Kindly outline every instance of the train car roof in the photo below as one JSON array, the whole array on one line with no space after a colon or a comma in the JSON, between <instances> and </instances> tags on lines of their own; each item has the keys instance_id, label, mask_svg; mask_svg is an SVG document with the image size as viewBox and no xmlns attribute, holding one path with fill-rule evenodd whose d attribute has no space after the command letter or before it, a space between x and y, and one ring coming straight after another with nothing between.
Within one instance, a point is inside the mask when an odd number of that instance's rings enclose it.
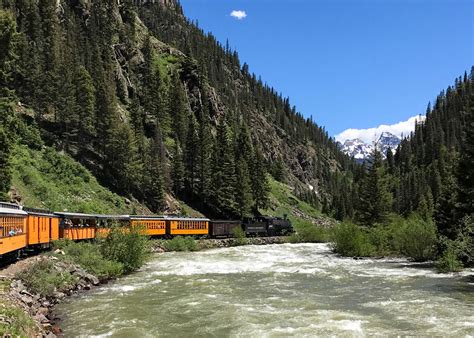
<instances>
[{"instance_id":1,"label":"train car roof","mask_svg":"<svg viewBox=\"0 0 474 338\"><path fill-rule=\"evenodd\" d=\"M210 219L206 218L198 218L182 217L178 217L172 216L174 217L165 217L165 219L172 220L179 220L196 221L210 221Z\"/></svg>"},{"instance_id":2,"label":"train car roof","mask_svg":"<svg viewBox=\"0 0 474 338\"><path fill-rule=\"evenodd\" d=\"M53 211L45 209L33 208L27 207L23 207L23 210L27 212L30 215L44 216L53 217L60 217L56 215L55 215Z\"/></svg>"},{"instance_id":3,"label":"train car roof","mask_svg":"<svg viewBox=\"0 0 474 338\"><path fill-rule=\"evenodd\" d=\"M114 215L94 214L76 213L68 212L55 212L54 214L59 216L60 217L65 218L92 219L116 219L120 220L125 219L129 219L129 215Z\"/></svg>"},{"instance_id":4,"label":"train car roof","mask_svg":"<svg viewBox=\"0 0 474 338\"><path fill-rule=\"evenodd\" d=\"M161 215L130 215L130 219L136 220L139 219L158 219L162 220L166 219L166 217Z\"/></svg>"},{"instance_id":5,"label":"train car roof","mask_svg":"<svg viewBox=\"0 0 474 338\"><path fill-rule=\"evenodd\" d=\"M0 215L19 216L26 217L27 213L19 208L18 209L6 207L4 205L0 205Z\"/></svg>"},{"instance_id":6,"label":"train car roof","mask_svg":"<svg viewBox=\"0 0 474 338\"><path fill-rule=\"evenodd\" d=\"M141 219L146 219L167 220L180 220L199 221L210 221L210 219L206 218L200 218L180 217L176 216L160 215L130 215L130 219L138 220Z\"/></svg>"}]
</instances>

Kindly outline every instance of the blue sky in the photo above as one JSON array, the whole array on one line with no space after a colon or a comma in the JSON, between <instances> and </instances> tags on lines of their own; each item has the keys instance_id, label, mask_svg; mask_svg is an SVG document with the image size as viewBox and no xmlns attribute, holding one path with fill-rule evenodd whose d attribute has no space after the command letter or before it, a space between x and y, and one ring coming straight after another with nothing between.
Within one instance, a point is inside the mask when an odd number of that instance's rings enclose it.
<instances>
[{"instance_id":1,"label":"blue sky","mask_svg":"<svg viewBox=\"0 0 474 338\"><path fill-rule=\"evenodd\" d=\"M285 96L289 96L291 101L304 116L313 116L313 120L327 129L330 135L336 135L349 128L367 128L404 121L413 116L424 113L427 103L474 64L474 0L232 0L181 0L186 16L199 22L199 26L206 31L210 31L224 44L227 38L231 46L238 51L241 61L249 63L250 69ZM246 12L246 17L239 19L230 15L233 10Z\"/></svg>"}]
</instances>

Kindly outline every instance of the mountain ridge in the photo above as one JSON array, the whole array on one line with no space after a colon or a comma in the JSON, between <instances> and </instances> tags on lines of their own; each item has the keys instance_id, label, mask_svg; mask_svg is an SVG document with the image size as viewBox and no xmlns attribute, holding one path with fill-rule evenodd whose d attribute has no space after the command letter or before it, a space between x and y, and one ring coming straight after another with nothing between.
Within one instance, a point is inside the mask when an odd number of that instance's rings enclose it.
<instances>
[{"instance_id":1,"label":"mountain ridge","mask_svg":"<svg viewBox=\"0 0 474 338\"><path fill-rule=\"evenodd\" d=\"M386 158L387 151L391 149L393 154L395 152L398 146L401 142L402 138L395 135L387 131L383 131L378 138L376 142L368 143L358 138L345 140L343 143L339 142L340 149L346 154L351 157L355 159L358 163L362 163L370 159L375 147L381 152L384 159Z\"/></svg>"}]
</instances>

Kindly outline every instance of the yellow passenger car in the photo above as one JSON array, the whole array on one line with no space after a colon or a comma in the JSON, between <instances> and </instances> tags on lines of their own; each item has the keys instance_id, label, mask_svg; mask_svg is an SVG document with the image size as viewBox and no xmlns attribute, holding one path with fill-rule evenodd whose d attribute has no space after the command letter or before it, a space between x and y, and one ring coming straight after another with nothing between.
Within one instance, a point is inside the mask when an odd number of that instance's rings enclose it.
<instances>
[{"instance_id":1,"label":"yellow passenger car","mask_svg":"<svg viewBox=\"0 0 474 338\"><path fill-rule=\"evenodd\" d=\"M59 237L72 240L79 240L92 239L96 237L96 233L97 215L89 214L78 213L60 212L55 212L55 216L56 215L60 217L59 229Z\"/></svg>"},{"instance_id":2,"label":"yellow passenger car","mask_svg":"<svg viewBox=\"0 0 474 338\"><path fill-rule=\"evenodd\" d=\"M51 212L47 210L38 209L30 208L23 208L23 210L27 212L27 245L40 245L44 247L48 247L51 241L58 240L59 236L59 217L55 215Z\"/></svg>"},{"instance_id":3,"label":"yellow passenger car","mask_svg":"<svg viewBox=\"0 0 474 338\"><path fill-rule=\"evenodd\" d=\"M11 253L26 247L27 243L27 232L26 223L27 213L18 206L14 204L6 203L0 203L0 256Z\"/></svg>"},{"instance_id":4,"label":"yellow passenger car","mask_svg":"<svg viewBox=\"0 0 474 338\"><path fill-rule=\"evenodd\" d=\"M170 225L170 235L208 235L209 231L209 219L205 218L182 218L175 217L171 218L166 218Z\"/></svg>"},{"instance_id":5,"label":"yellow passenger car","mask_svg":"<svg viewBox=\"0 0 474 338\"><path fill-rule=\"evenodd\" d=\"M164 217L156 216L153 215L149 216L145 216L132 215L130 218L130 224L132 227L137 226L144 227L146 235L151 236L162 236L166 235L166 221Z\"/></svg>"}]
</instances>

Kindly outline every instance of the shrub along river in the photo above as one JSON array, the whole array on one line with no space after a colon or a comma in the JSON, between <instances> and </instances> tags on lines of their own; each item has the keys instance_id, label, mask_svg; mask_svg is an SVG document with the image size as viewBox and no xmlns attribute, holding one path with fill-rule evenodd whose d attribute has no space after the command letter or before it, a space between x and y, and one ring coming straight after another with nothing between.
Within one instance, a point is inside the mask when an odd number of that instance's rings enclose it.
<instances>
[{"instance_id":1,"label":"shrub along river","mask_svg":"<svg viewBox=\"0 0 474 338\"><path fill-rule=\"evenodd\" d=\"M65 336L113 335L118 337L193 336L297 336L330 335L360 336L377 334L386 335L444 335L459 336L474 335L474 285L472 279L473 269L458 275L437 274L432 267L400 259L358 260L337 257L331 253L328 244L283 244L285 245L246 246L189 253L170 253L158 254L140 271L83 295L70 299L56 308L63 316L62 326Z\"/></svg>"}]
</instances>

